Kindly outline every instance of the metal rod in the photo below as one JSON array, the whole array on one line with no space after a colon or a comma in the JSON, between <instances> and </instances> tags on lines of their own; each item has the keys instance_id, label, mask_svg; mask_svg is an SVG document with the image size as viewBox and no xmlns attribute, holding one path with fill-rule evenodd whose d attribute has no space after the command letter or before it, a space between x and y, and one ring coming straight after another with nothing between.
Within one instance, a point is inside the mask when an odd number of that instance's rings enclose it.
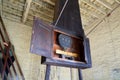
<instances>
[{"instance_id":1,"label":"metal rod","mask_svg":"<svg viewBox=\"0 0 120 80\"><path fill-rule=\"evenodd\" d=\"M49 80L50 74L50 69L51 65L46 65L46 69L45 80Z\"/></svg>"},{"instance_id":2,"label":"metal rod","mask_svg":"<svg viewBox=\"0 0 120 80\"><path fill-rule=\"evenodd\" d=\"M66 0L66 1L58 17L56 21L54 26L56 26L64 10L69 0Z\"/></svg>"},{"instance_id":3,"label":"metal rod","mask_svg":"<svg viewBox=\"0 0 120 80\"><path fill-rule=\"evenodd\" d=\"M78 74L79 80L83 80L82 75L81 69L79 67L78 70Z\"/></svg>"}]
</instances>

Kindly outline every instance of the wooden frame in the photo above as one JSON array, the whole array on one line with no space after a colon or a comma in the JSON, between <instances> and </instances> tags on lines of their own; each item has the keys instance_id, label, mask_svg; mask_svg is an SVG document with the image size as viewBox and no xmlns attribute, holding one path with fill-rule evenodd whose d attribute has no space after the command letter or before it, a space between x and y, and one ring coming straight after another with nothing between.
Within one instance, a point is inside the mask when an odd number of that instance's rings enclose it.
<instances>
[{"instance_id":1,"label":"wooden frame","mask_svg":"<svg viewBox=\"0 0 120 80\"><path fill-rule=\"evenodd\" d=\"M42 60L41 63L44 64L48 64L56 66L61 66L68 67L79 68L83 69L87 68L91 68L92 66L91 56L89 52L90 52L89 47L89 41L87 38L85 42L84 41L85 50L84 48L85 52L85 62L74 61L64 60L53 58L49 58L42 56Z\"/></svg>"},{"instance_id":2,"label":"wooden frame","mask_svg":"<svg viewBox=\"0 0 120 80\"><path fill-rule=\"evenodd\" d=\"M91 61L90 50L89 39L85 37L82 39L84 40L80 39L82 38L74 35L68 35L73 37L75 38L79 38L80 40L81 41L82 41L84 47L83 50L84 48L83 52L84 50L83 54L85 55L81 55L83 56L81 57L85 59L81 61L78 61L62 59L55 57L53 49L54 47L54 36L55 38L54 32L55 30L55 32L59 30L56 29L52 27L54 26L50 25L49 25L45 23L37 18L35 18L34 24L32 37L31 44L31 49L30 49L32 53L33 53L43 56L42 58L42 62L40 63L45 64L46 64L58 66L70 67L77 68L90 68L91 66ZM62 33L67 34L69 34L62 31L59 32ZM80 50L82 50L81 47Z\"/></svg>"}]
</instances>

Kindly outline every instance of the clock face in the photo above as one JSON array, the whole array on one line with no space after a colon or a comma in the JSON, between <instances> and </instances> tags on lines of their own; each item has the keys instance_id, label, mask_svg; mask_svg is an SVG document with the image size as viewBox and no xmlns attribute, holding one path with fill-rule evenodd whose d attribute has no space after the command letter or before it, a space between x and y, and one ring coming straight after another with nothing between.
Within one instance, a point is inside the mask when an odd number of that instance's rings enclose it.
<instances>
[{"instance_id":1,"label":"clock face","mask_svg":"<svg viewBox=\"0 0 120 80\"><path fill-rule=\"evenodd\" d=\"M64 49L69 48L71 47L72 43L72 38L66 35L62 34L61 33L58 37L58 39L60 46L64 48Z\"/></svg>"}]
</instances>

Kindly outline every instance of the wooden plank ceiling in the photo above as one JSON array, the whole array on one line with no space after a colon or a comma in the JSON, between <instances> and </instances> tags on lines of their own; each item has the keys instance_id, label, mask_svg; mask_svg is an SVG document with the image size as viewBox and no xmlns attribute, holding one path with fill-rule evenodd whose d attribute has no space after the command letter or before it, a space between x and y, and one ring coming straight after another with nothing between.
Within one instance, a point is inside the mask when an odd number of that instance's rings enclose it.
<instances>
[{"instance_id":1,"label":"wooden plank ceiling","mask_svg":"<svg viewBox=\"0 0 120 80\"><path fill-rule=\"evenodd\" d=\"M54 12L55 0L1 0L1 5L2 5L1 9L2 11L2 15L3 17L14 21L21 22L28 25L32 25L33 21L33 17L36 16L40 18L46 22L48 23L52 23L53 19ZM84 28L92 28L89 26L93 26L98 23L100 23L98 22L104 19L104 17L108 16L111 12L112 11L120 4L120 0L79 0L80 7L81 13L82 21Z\"/></svg>"}]
</instances>

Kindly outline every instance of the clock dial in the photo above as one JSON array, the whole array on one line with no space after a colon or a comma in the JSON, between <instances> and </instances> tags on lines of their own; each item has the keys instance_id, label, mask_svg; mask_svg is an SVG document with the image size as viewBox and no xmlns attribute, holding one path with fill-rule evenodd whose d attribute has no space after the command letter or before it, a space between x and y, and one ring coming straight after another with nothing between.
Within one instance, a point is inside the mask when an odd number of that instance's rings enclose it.
<instances>
[{"instance_id":1,"label":"clock dial","mask_svg":"<svg viewBox=\"0 0 120 80\"><path fill-rule=\"evenodd\" d=\"M72 43L72 38L66 35L62 34L61 33L58 37L58 39L60 46L64 48L64 49L69 48L71 47Z\"/></svg>"}]
</instances>

